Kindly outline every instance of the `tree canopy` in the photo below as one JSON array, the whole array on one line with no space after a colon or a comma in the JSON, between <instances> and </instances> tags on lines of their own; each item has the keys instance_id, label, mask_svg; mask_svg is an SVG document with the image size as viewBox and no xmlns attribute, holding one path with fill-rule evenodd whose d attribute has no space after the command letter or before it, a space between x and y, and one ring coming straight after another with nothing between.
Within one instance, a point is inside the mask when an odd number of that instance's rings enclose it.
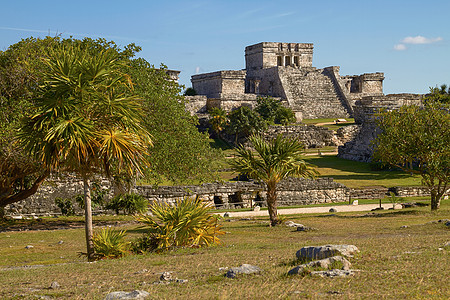
<instances>
[{"instance_id":1,"label":"tree canopy","mask_svg":"<svg viewBox=\"0 0 450 300\"><path fill-rule=\"evenodd\" d=\"M449 106L435 101L427 101L423 107L413 105L409 106L404 106L397 110L391 111L382 111L377 117L377 123L381 130L375 142L374 159L399 168L409 173L420 174L423 184L429 188L431 195L431 210L439 209L440 200L449 186L450 174L450 121Z\"/></svg>"},{"instance_id":2,"label":"tree canopy","mask_svg":"<svg viewBox=\"0 0 450 300\"><path fill-rule=\"evenodd\" d=\"M142 100L133 94L133 86L129 76L121 71L121 64L115 51L111 49L97 51L94 55L80 45L68 44L49 49L48 57L44 60L48 68L42 73L43 83L39 89L41 93L35 100L36 114L24 118L22 129L19 135L25 151L43 163L45 168L55 172L67 171L76 173L83 179L84 193L87 254L90 261L94 258L93 244L90 180L95 173L109 175L112 171L117 174L125 173L131 176L142 173L143 168L147 165L146 152L151 145L150 135L143 125L143 117Z\"/></svg>"},{"instance_id":3,"label":"tree canopy","mask_svg":"<svg viewBox=\"0 0 450 300\"><path fill-rule=\"evenodd\" d=\"M430 87L430 93L425 96L425 101L434 101L444 103L450 103L450 86L445 85L447 84L443 84L439 87Z\"/></svg>"},{"instance_id":4,"label":"tree canopy","mask_svg":"<svg viewBox=\"0 0 450 300\"><path fill-rule=\"evenodd\" d=\"M128 75L133 85L133 93L144 102L145 108L142 112L146 115L145 125L152 136L154 147L148 150L150 168L145 169L147 177L146 182L157 183L166 178L179 182L189 182L208 179L214 176L209 158L218 154L209 147L208 137L198 132L196 128L197 120L185 111L182 96L180 96L181 88L177 83L170 81L163 67L157 69L141 58L134 58L141 48L132 43L122 48L110 40L85 38L81 40L71 38L47 37L43 39L35 38L25 39L0 52L0 145L0 211L5 205L19 201L33 194L49 174L49 170L43 167L42 161L30 158L16 140L22 117L34 115L36 111L35 99L40 97L42 91L38 88L44 84L42 76L49 66L45 62L53 48L65 45L73 45L85 50L87 55L94 57L102 51L111 51L119 63L121 72ZM115 88L124 90L124 86Z\"/></svg>"}]
</instances>

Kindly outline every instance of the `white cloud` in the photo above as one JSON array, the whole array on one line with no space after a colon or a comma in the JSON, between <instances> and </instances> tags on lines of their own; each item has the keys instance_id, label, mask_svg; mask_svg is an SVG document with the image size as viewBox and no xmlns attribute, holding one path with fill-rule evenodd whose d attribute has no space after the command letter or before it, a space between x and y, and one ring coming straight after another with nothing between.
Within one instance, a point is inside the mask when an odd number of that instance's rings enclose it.
<instances>
[{"instance_id":1,"label":"white cloud","mask_svg":"<svg viewBox=\"0 0 450 300\"><path fill-rule=\"evenodd\" d=\"M394 45L394 50L401 51L405 50L407 49L405 45L403 44L396 44L398 45Z\"/></svg>"},{"instance_id":2,"label":"white cloud","mask_svg":"<svg viewBox=\"0 0 450 300\"><path fill-rule=\"evenodd\" d=\"M200 73L200 69L201 69L198 65L195 70L195 74L199 74Z\"/></svg>"},{"instance_id":3,"label":"white cloud","mask_svg":"<svg viewBox=\"0 0 450 300\"><path fill-rule=\"evenodd\" d=\"M415 37L408 37L404 38L401 42L407 44L429 44L437 42L442 41L442 39L441 37L433 38L427 38L419 35Z\"/></svg>"}]
</instances>

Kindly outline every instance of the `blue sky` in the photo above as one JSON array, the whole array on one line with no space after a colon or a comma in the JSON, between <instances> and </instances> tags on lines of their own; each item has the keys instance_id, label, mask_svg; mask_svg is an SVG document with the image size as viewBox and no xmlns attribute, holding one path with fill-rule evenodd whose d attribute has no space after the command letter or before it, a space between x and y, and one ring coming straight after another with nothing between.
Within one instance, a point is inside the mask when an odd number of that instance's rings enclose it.
<instances>
[{"instance_id":1,"label":"blue sky","mask_svg":"<svg viewBox=\"0 0 450 300\"><path fill-rule=\"evenodd\" d=\"M245 68L244 50L246 46L261 42L285 42L314 43L313 66L320 68L331 66L341 66L341 76L377 72L385 72L384 93L427 93L430 87L445 83L450 85L450 0L409 1L393 0L324 1L282 0L272 1L268 0L180 1L132 1L95 1L1 0L0 21L0 50L6 50L8 46L30 36L37 37L60 34L64 37L103 37L123 46L133 42L144 48L139 55L156 66L163 63L171 69L180 70L180 83L190 87L190 77L195 74L220 70L237 70Z\"/></svg>"}]
</instances>

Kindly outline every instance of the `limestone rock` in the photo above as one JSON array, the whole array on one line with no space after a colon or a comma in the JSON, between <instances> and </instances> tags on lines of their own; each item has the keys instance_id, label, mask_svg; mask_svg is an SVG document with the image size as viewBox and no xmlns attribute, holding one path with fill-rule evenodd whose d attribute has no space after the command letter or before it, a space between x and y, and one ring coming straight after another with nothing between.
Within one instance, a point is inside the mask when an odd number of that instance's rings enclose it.
<instances>
[{"instance_id":1,"label":"limestone rock","mask_svg":"<svg viewBox=\"0 0 450 300\"><path fill-rule=\"evenodd\" d=\"M31 245L30 245L28 245L24 248L27 249L31 249L35 247Z\"/></svg>"},{"instance_id":2,"label":"limestone rock","mask_svg":"<svg viewBox=\"0 0 450 300\"><path fill-rule=\"evenodd\" d=\"M298 259L303 260L308 260L321 259L330 257L338 255L342 255L348 257L352 257L355 253L359 252L358 248L353 245L326 245L322 246L314 246L304 247L297 251L296 255Z\"/></svg>"},{"instance_id":3,"label":"limestone rock","mask_svg":"<svg viewBox=\"0 0 450 300\"><path fill-rule=\"evenodd\" d=\"M334 270L322 271L313 271L310 273L312 276L317 275L315 276L326 277L338 277L353 276L354 274L355 273L351 270L346 270L332 269Z\"/></svg>"},{"instance_id":4,"label":"limestone rock","mask_svg":"<svg viewBox=\"0 0 450 300\"><path fill-rule=\"evenodd\" d=\"M128 292L120 291L109 293L105 298L105 300L127 299L144 299L150 296L150 294L148 292L139 290L135 290L131 292Z\"/></svg>"},{"instance_id":5,"label":"limestone rock","mask_svg":"<svg viewBox=\"0 0 450 300\"><path fill-rule=\"evenodd\" d=\"M172 272L163 272L161 276L160 277L160 281L171 281L175 279L172 276Z\"/></svg>"},{"instance_id":6,"label":"limestone rock","mask_svg":"<svg viewBox=\"0 0 450 300\"><path fill-rule=\"evenodd\" d=\"M286 221L284 224L288 227L306 227L302 224L296 223L292 221Z\"/></svg>"},{"instance_id":7,"label":"limestone rock","mask_svg":"<svg viewBox=\"0 0 450 300\"><path fill-rule=\"evenodd\" d=\"M332 266L337 263L341 263L342 265L342 270L349 270L351 266L351 264L348 260L341 256L334 256L327 258L323 259L309 262L298 266L292 269L288 272L288 276L289 275L301 274L304 269L309 268L313 268L318 267L320 268L331 269Z\"/></svg>"},{"instance_id":8,"label":"limestone rock","mask_svg":"<svg viewBox=\"0 0 450 300\"><path fill-rule=\"evenodd\" d=\"M298 226L297 229L297 231L312 231L317 230L316 228L304 226Z\"/></svg>"},{"instance_id":9,"label":"limestone rock","mask_svg":"<svg viewBox=\"0 0 450 300\"><path fill-rule=\"evenodd\" d=\"M52 289L58 289L60 288L60 284L58 282L54 281L55 282L52 282L49 288Z\"/></svg>"},{"instance_id":10,"label":"limestone rock","mask_svg":"<svg viewBox=\"0 0 450 300\"><path fill-rule=\"evenodd\" d=\"M229 278L235 278L237 275L242 274L253 274L262 272L262 268L261 270L259 267L248 264L243 264L239 267L234 267L228 270L225 276Z\"/></svg>"}]
</instances>

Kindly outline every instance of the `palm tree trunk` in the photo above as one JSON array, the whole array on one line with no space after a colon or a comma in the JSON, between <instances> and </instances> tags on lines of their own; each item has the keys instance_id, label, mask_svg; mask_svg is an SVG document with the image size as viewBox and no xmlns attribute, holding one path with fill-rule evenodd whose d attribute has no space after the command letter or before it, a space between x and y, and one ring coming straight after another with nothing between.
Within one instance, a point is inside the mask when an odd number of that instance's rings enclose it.
<instances>
[{"instance_id":1,"label":"palm tree trunk","mask_svg":"<svg viewBox=\"0 0 450 300\"><path fill-rule=\"evenodd\" d=\"M276 185L268 184L267 185L267 201L269 216L270 218L271 226L275 226L278 225L277 204L277 200Z\"/></svg>"},{"instance_id":2,"label":"palm tree trunk","mask_svg":"<svg viewBox=\"0 0 450 300\"><path fill-rule=\"evenodd\" d=\"M88 178L84 177L83 178L84 189L85 213L85 233L86 237L87 253L88 261L93 261L94 259L94 254L93 239L92 241L93 235L92 214L91 199L90 182Z\"/></svg>"}]
</instances>

